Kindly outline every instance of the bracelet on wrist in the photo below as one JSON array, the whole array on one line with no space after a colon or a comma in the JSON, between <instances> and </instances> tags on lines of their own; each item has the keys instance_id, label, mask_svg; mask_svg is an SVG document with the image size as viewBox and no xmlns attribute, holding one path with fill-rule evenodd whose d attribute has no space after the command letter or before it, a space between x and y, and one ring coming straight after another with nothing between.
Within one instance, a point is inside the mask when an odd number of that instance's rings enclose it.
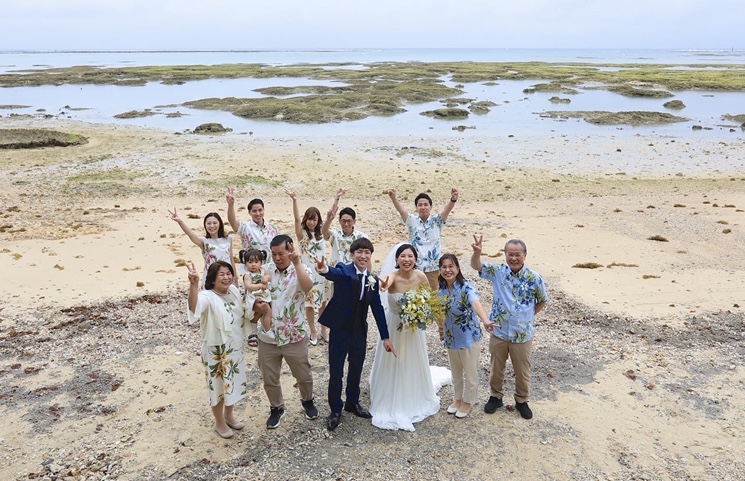
<instances>
[{"instance_id":1,"label":"bracelet on wrist","mask_svg":"<svg viewBox=\"0 0 745 481\"><path fill-rule=\"evenodd\" d=\"M455 199L452 198L451 197L450 202L455 203L457 202L457 199Z\"/></svg>"}]
</instances>

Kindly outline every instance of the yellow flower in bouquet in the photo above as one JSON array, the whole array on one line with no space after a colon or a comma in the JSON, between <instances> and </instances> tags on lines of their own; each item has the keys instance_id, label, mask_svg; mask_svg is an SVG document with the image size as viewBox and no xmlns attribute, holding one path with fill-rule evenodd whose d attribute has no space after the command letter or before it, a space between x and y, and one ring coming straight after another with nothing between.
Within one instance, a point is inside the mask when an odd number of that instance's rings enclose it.
<instances>
[{"instance_id":1,"label":"yellow flower in bouquet","mask_svg":"<svg viewBox=\"0 0 745 481\"><path fill-rule=\"evenodd\" d=\"M401 310L400 316L401 322L397 328L400 332L404 327L413 332L418 329L426 329L427 324L434 323L441 323L445 317L445 311L443 303L435 291L425 285L421 285L415 290L405 292L402 297L398 300L398 304Z\"/></svg>"}]
</instances>

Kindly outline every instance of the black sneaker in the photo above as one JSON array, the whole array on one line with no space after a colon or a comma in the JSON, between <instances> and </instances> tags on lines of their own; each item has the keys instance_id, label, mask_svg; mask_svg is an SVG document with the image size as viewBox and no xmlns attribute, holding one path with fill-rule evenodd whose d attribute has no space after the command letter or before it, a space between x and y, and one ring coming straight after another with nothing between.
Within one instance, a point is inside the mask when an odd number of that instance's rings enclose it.
<instances>
[{"instance_id":1,"label":"black sneaker","mask_svg":"<svg viewBox=\"0 0 745 481\"><path fill-rule=\"evenodd\" d=\"M302 401L302 405L305 412L306 419L310 420L314 420L318 418L318 409L315 407L313 399L306 401Z\"/></svg>"},{"instance_id":2,"label":"black sneaker","mask_svg":"<svg viewBox=\"0 0 745 481\"><path fill-rule=\"evenodd\" d=\"M484 412L488 414L492 414L496 412L497 409L503 406L503 402L501 398L497 398L491 395L488 401L484 407Z\"/></svg>"},{"instance_id":3,"label":"black sneaker","mask_svg":"<svg viewBox=\"0 0 745 481\"><path fill-rule=\"evenodd\" d=\"M284 417L285 413L284 408L272 407L270 409L270 416L266 423L267 429L275 429L279 427L281 423L281 419Z\"/></svg>"},{"instance_id":4,"label":"black sneaker","mask_svg":"<svg viewBox=\"0 0 745 481\"><path fill-rule=\"evenodd\" d=\"M527 402L520 403L516 402L515 404L515 408L520 414L522 418L526 419L530 419L533 417L533 413L529 407Z\"/></svg>"}]
</instances>

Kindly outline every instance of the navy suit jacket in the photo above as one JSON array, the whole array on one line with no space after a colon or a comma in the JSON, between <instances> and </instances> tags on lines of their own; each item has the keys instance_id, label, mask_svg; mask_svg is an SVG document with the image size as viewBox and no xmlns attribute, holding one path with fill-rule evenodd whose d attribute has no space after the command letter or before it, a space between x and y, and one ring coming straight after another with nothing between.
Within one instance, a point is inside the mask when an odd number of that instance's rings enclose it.
<instances>
[{"instance_id":1,"label":"navy suit jacket","mask_svg":"<svg viewBox=\"0 0 745 481\"><path fill-rule=\"evenodd\" d=\"M328 266L328 272L321 275L334 283L334 294L319 319L321 324L332 329L351 328L354 322L355 304L359 298L360 286L356 269L353 263L347 264L339 263L336 267ZM371 288L367 284L370 271L367 276L362 279L365 284L363 297L360 301L362 305L363 319L366 329L368 328L367 319L368 306L371 308L382 340L389 338L385 314L380 300L379 279L375 276L375 286Z\"/></svg>"}]
</instances>

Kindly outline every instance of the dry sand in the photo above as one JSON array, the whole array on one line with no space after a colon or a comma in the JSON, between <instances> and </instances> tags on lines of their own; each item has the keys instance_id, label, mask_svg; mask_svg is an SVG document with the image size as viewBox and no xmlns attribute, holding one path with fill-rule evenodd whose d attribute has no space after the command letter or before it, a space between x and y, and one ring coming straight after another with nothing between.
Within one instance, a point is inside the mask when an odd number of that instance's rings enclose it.
<instances>
[{"instance_id":1,"label":"dry sand","mask_svg":"<svg viewBox=\"0 0 745 481\"><path fill-rule=\"evenodd\" d=\"M380 138L258 138L237 134L207 137L179 135L161 131L74 123L0 119L0 128L43 127L86 135L90 143L74 147L0 152L0 262L4 293L0 316L0 479L69 474L99 478L272 479L471 479L503 476L545 479L744 479L742 418L745 412L744 384L745 232L745 144L740 133L727 138L680 138L602 134L588 138L483 136L458 139ZM322 421L303 421L289 374L283 377L290 414L277 432L263 429L268 407L258 376L255 351L247 349L252 381L250 396L240 406L248 427L229 442L218 439L212 428L197 354L197 333L186 325L183 309L187 274L177 260L201 261L199 252L166 215L173 205L198 233L205 213L215 210L226 218L226 185L235 185L240 218L247 218L245 203L254 196L264 199L268 218L284 232L292 232L291 204L282 187L298 191L301 209L314 204L326 212L339 185L350 189L342 203L359 211L357 225L376 243L376 263L406 233L383 189L394 186L407 205L419 191L430 191L438 211L455 185L462 194L443 232L445 250L458 254L466 277L476 278L468 263L473 233L485 235L485 261L499 262L506 238L521 237L529 246L527 264L545 276L553 302L540 318L536 336L532 403L536 418L526 422L510 411L485 416L479 404L472 415L457 423L443 411L410 433L385 433L350 417L329 437ZM326 356L322 346L311 349L318 404L325 417ZM447 365L444 352L430 336L430 356L434 364ZM482 345L482 399L487 397L488 354ZM478 283L485 306L491 299L489 285ZM444 407L451 401L449 387L440 392ZM601 264L597 269L575 268L584 262ZM662 235L668 242L647 239Z\"/></svg>"}]
</instances>

